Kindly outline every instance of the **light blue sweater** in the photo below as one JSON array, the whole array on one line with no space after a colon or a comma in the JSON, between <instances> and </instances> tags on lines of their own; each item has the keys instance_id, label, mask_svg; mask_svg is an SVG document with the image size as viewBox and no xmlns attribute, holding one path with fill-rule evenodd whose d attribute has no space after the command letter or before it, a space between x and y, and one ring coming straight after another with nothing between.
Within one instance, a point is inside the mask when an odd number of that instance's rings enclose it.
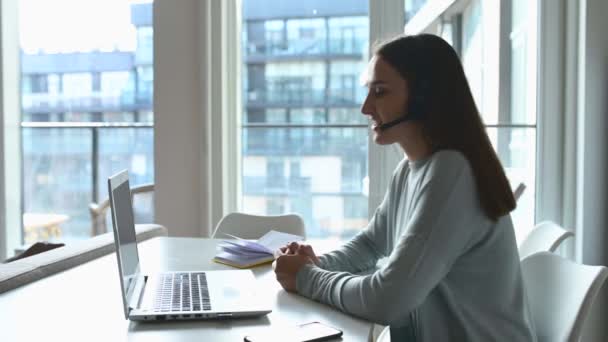
<instances>
[{"instance_id":1,"label":"light blue sweater","mask_svg":"<svg viewBox=\"0 0 608 342\"><path fill-rule=\"evenodd\" d=\"M494 223L482 210L476 188L475 180L468 162L461 153L453 151L441 151L424 160L414 162L402 161L394 172L390 187L382 203L376 211L367 228L338 250L321 256L319 266L307 265L297 273L297 291L302 295L335 307L345 312L373 322L391 326L392 341L536 341L527 304L511 217L507 214ZM381 257L389 257L380 269L366 275L357 274L373 269Z\"/></svg>"}]
</instances>

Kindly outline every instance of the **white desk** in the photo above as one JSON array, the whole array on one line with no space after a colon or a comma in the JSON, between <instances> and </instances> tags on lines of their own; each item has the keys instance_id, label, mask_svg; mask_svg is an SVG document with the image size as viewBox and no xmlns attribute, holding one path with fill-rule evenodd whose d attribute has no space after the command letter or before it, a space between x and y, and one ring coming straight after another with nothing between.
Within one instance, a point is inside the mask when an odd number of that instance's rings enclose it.
<instances>
[{"instance_id":1,"label":"white desk","mask_svg":"<svg viewBox=\"0 0 608 342\"><path fill-rule=\"evenodd\" d=\"M203 342L242 341L244 336L273 326L287 326L312 321L320 321L344 330L343 341L367 341L372 323L351 317L329 307L284 291L276 281L270 265L253 268L260 287L259 293L272 303L273 312L262 318L216 321L186 321L153 323L149 322L135 323L124 319L115 254L111 254L72 269L43 279L0 295L0 338L3 342L24 341L182 341ZM211 261L218 240L187 238L168 238L162 237L149 240L139 245L141 266L144 272L171 270L221 270L230 268Z\"/></svg>"}]
</instances>

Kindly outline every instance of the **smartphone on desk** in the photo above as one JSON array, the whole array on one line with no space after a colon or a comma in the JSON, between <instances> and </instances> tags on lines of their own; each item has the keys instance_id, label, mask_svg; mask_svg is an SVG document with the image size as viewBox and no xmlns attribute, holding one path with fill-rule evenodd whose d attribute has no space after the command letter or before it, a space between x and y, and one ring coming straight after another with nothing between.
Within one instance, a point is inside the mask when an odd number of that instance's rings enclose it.
<instances>
[{"instance_id":1,"label":"smartphone on desk","mask_svg":"<svg viewBox=\"0 0 608 342\"><path fill-rule=\"evenodd\" d=\"M317 322L311 322L292 327L280 328L271 328L266 331L256 334L244 337L244 342L281 342L285 341L302 342L325 341L341 337L343 333L342 331L333 327Z\"/></svg>"}]
</instances>

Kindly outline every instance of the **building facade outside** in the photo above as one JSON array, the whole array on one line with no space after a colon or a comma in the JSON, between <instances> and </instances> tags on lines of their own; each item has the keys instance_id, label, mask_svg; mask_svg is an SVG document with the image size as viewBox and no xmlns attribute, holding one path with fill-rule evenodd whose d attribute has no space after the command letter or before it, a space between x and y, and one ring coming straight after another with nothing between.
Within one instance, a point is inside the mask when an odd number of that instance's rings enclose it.
<instances>
[{"instance_id":1,"label":"building facade outside","mask_svg":"<svg viewBox=\"0 0 608 342\"><path fill-rule=\"evenodd\" d=\"M368 36L368 7L367 0L286 2L245 0L243 4L243 101L244 105L242 139L243 210L254 214L275 215L287 212L296 212L304 217L308 236L351 236L365 226L368 218L367 177L368 141L367 121L358 110L367 90L358 82L367 62Z\"/></svg>"},{"instance_id":2,"label":"building facade outside","mask_svg":"<svg viewBox=\"0 0 608 342\"><path fill-rule=\"evenodd\" d=\"M107 198L107 177L121 168L129 168L132 185L153 182L153 104L152 3L131 5L131 21L137 36L137 46L135 51L52 53L21 53L22 75L22 94L23 206L24 213L57 213L69 216L69 220L62 224L62 239L90 237L91 223L88 207L89 203L102 201Z\"/></svg>"}]
</instances>

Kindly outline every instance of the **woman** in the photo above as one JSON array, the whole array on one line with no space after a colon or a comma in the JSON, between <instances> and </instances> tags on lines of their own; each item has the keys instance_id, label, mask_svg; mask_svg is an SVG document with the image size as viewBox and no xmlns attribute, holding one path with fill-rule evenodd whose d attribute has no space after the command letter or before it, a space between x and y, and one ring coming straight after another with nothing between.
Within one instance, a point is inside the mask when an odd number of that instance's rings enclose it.
<instances>
[{"instance_id":1,"label":"woman","mask_svg":"<svg viewBox=\"0 0 608 342\"><path fill-rule=\"evenodd\" d=\"M371 119L375 142L382 145L397 143L404 150L406 157L395 170L387 194L366 228L340 249L317 258L310 246L293 243L283 249L275 264L276 277L285 289L333 306L347 313L381 324L390 325L392 341L536 341L528 310L513 227L509 213L516 207L508 181L486 133L458 57L450 45L435 35L399 36L379 46L369 63L368 82L369 91L361 112ZM389 258L380 269L368 273L382 256Z\"/></svg>"}]
</instances>

